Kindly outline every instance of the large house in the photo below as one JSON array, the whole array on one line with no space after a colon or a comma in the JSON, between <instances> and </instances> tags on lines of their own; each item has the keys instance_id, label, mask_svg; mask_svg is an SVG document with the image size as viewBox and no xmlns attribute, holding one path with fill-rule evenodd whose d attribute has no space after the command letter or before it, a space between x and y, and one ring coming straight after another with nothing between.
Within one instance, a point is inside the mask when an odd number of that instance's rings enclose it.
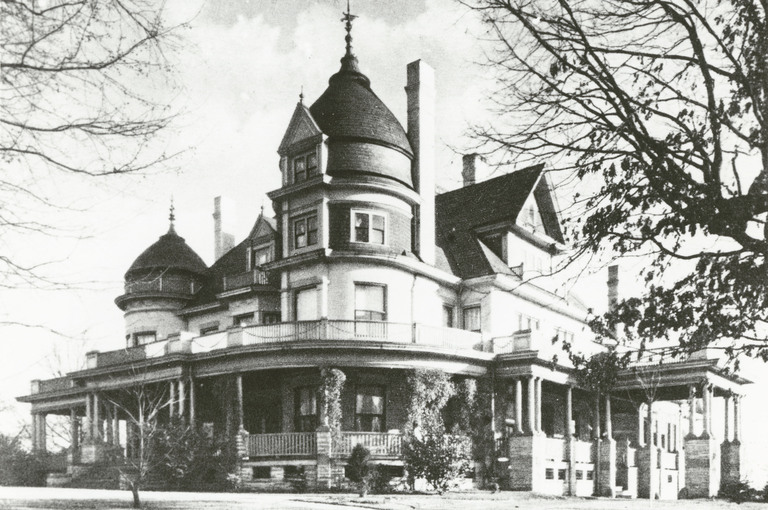
<instances>
[{"instance_id":1,"label":"large house","mask_svg":"<svg viewBox=\"0 0 768 510\"><path fill-rule=\"evenodd\" d=\"M480 157L464 156L463 188L436 195L434 72L421 60L407 65L407 124L405 128L374 92L351 49L351 16L347 16L347 51L324 93L310 106L298 101L278 149L282 186L269 194L276 216L259 215L248 237L237 244L224 229L226 206L215 200L216 262L209 268L174 229L173 213L168 231L138 257L125 274L125 292L115 300L125 317L125 345L114 351L88 353L86 369L57 379L33 381L31 394L18 399L31 404L35 450L46 449L46 414L71 418L70 476L108 458L136 455L136 427L114 397L121 389L150 384L168 400L157 419L180 418L219 434L234 430L245 481L279 484L301 474L311 485L328 486L343 475L344 462L355 444L362 444L395 475L401 470L402 431L407 428L408 373L417 369L440 370L454 377L493 380L489 427L499 447L494 458L502 487L553 494L659 497L713 496L723 482L738 480L741 472L740 394L745 380L727 374L703 355L670 364L641 364L624 372L613 392L598 398L581 385L561 348L565 341L584 354L604 351L587 328L587 307L559 287L550 273L565 250L555 197L542 164L485 180ZM342 442L333 448L317 397L321 367L335 367L347 374L342 396ZM615 296L617 273L612 272L604 294ZM725 414L714 417L714 398L724 399Z\"/></svg>"}]
</instances>

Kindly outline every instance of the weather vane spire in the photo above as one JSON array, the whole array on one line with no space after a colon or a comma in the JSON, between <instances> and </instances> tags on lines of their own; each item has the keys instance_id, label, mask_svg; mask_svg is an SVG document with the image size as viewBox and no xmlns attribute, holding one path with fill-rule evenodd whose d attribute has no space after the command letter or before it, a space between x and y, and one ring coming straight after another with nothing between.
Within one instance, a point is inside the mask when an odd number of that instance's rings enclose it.
<instances>
[{"instance_id":1,"label":"weather vane spire","mask_svg":"<svg viewBox=\"0 0 768 510\"><path fill-rule=\"evenodd\" d=\"M174 200L173 195L171 195L169 211L169 213L170 231L174 231L175 213Z\"/></svg>"},{"instance_id":2,"label":"weather vane spire","mask_svg":"<svg viewBox=\"0 0 768 510\"><path fill-rule=\"evenodd\" d=\"M351 34L352 26L352 21L358 17L355 15L351 14L350 4L350 0L347 0L347 10L341 20L341 21L345 22L345 27L347 34L345 38L346 42L346 56L353 56L352 51L352 38Z\"/></svg>"}]
</instances>

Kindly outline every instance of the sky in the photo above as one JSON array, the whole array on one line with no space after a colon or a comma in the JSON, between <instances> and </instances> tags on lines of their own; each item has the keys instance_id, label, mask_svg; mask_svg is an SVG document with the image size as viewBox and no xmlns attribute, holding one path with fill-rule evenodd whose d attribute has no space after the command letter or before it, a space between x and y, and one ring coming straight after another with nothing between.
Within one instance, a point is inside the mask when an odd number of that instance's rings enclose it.
<instances>
[{"instance_id":1,"label":"sky","mask_svg":"<svg viewBox=\"0 0 768 510\"><path fill-rule=\"evenodd\" d=\"M168 57L175 68L172 107L180 113L174 125L154 142L176 157L163 168L138 176L128 176L97 183L63 182L56 191L81 207L84 212L62 216L62 228L73 235L21 241L15 246L20 254L47 254L56 262L48 269L73 284L65 291L17 290L0 294L0 318L42 327L0 327L0 336L6 344L0 362L0 409L6 408L0 419L0 431L10 431L29 416L27 406L14 404L13 397L28 393L30 380L82 368L87 349L114 350L124 346L122 314L113 301L122 292L123 274L137 256L167 230L170 200L173 196L177 231L208 265L213 262L213 198L221 194L236 205L235 233L239 241L249 232L262 206L269 215L272 207L264 193L280 187L277 149L302 90L308 105L324 91L344 52L344 29L340 19L346 3L340 0L173 0L168 3L172 18L190 23L180 33L180 47ZM470 125L491 118L481 106L493 85L483 66L482 28L475 18L451 0L356 0L351 4L355 15L353 47L363 72L371 79L372 88L405 126L405 70L408 63L420 58L435 68L437 112L437 185L440 192L460 185L461 154L473 146L466 134ZM768 420L768 412L746 402L745 428ZM586 293L603 302L605 275L601 273L585 285L601 287ZM760 380L761 364L745 376ZM628 271L644 263L636 260L622 263ZM752 478L764 479L762 472Z\"/></svg>"}]
</instances>

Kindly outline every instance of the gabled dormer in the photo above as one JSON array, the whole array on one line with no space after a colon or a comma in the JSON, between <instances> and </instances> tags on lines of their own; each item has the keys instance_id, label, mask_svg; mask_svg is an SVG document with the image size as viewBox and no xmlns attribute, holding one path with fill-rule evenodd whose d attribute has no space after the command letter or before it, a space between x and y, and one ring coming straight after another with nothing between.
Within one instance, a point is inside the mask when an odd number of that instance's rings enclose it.
<instances>
[{"instance_id":1,"label":"gabled dormer","mask_svg":"<svg viewBox=\"0 0 768 510\"><path fill-rule=\"evenodd\" d=\"M300 101L297 105L278 149L283 187L298 185L311 180L324 173L325 165L324 135L307 107Z\"/></svg>"},{"instance_id":2,"label":"gabled dormer","mask_svg":"<svg viewBox=\"0 0 768 510\"><path fill-rule=\"evenodd\" d=\"M275 220L264 215L262 210L248 237L249 243L248 250L246 254L246 270L253 270L277 259L279 254L278 251L280 245Z\"/></svg>"}]
</instances>

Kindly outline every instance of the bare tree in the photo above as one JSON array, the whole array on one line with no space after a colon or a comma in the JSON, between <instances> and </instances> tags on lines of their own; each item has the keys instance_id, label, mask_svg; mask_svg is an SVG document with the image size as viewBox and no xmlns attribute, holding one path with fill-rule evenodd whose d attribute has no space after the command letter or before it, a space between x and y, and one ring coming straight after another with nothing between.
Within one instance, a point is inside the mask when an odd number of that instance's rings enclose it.
<instances>
[{"instance_id":1,"label":"bare tree","mask_svg":"<svg viewBox=\"0 0 768 510\"><path fill-rule=\"evenodd\" d=\"M60 212L78 211L79 207L60 194L60 186L74 181L145 171L168 158L150 142L171 121L172 115L167 105L173 80L169 80L171 68L165 52L172 44L173 27L165 22L162 2L146 0L0 0L0 134L0 203L4 204L0 210L0 290L31 286L38 288L59 288L61 283L46 275L45 269L54 259L29 259L14 255L13 243L29 242L31 236L62 236L72 232L51 218ZM169 91L166 98L158 94L159 90Z\"/></svg>"},{"instance_id":2,"label":"bare tree","mask_svg":"<svg viewBox=\"0 0 768 510\"><path fill-rule=\"evenodd\" d=\"M623 301L607 319L608 323L623 322L643 337L675 340L683 351L692 351L724 338L740 341L726 343L729 354L744 352L768 358L765 328L768 311L766 217L768 210L768 4L763 0L467 0L462 2L481 15L493 40L488 63L499 83L494 105L498 114L492 125L478 127L477 136L489 148L520 158L546 159L554 170L566 171L586 184L576 196L567 229L579 255L607 249L620 255L643 254L652 258L644 272L648 290L642 298ZM685 274L673 279L666 270L675 262Z\"/></svg>"}]
</instances>

